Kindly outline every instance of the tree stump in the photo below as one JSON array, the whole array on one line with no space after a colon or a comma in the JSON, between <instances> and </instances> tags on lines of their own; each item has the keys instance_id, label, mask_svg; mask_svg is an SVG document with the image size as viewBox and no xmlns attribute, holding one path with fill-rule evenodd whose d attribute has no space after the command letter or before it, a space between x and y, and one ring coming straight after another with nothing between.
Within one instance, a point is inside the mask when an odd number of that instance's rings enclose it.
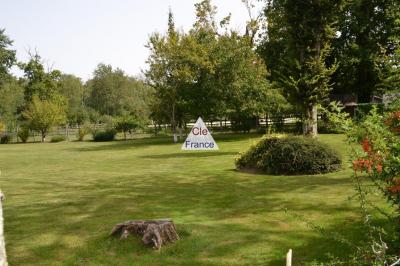
<instances>
[{"instance_id":1,"label":"tree stump","mask_svg":"<svg viewBox=\"0 0 400 266\"><path fill-rule=\"evenodd\" d=\"M172 220L139 220L135 221L128 221L115 225L111 232L110 231L110 236L115 236L120 235L120 239L126 239L129 235L134 234L138 235L142 238L142 242L146 245L150 245L156 249L160 249L163 244L168 243L172 243L180 239L179 238L175 226Z\"/></svg>"}]
</instances>

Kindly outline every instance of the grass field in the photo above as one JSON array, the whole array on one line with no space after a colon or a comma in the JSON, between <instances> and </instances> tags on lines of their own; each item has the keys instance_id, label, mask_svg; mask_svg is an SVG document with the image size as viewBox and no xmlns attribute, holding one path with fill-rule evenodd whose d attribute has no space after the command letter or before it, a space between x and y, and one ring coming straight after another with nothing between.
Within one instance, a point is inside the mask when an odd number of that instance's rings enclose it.
<instances>
[{"instance_id":1,"label":"grass field","mask_svg":"<svg viewBox=\"0 0 400 266\"><path fill-rule=\"evenodd\" d=\"M329 231L343 232L356 238L359 220L357 202L348 201L348 197L354 194L350 170L325 175L309 176L271 176L238 172L234 170L234 159L238 152L243 151L260 136L254 135L215 136L220 148L220 152L182 152L179 145L171 144L169 139L146 139L105 143L84 142L0 145L1 188L6 196L4 204L6 244L10 265L284 265L284 255L290 247L294 251L294 266L315 259L325 260L327 252L344 255L348 249L307 228L306 224L286 213L285 208L323 226ZM132 237L124 242L106 237L114 224L131 219L151 219L155 218L173 218L182 239L177 243L156 251L142 246L139 239ZM339 135L321 135L320 139L335 147L345 155L347 147Z\"/></svg>"}]
</instances>

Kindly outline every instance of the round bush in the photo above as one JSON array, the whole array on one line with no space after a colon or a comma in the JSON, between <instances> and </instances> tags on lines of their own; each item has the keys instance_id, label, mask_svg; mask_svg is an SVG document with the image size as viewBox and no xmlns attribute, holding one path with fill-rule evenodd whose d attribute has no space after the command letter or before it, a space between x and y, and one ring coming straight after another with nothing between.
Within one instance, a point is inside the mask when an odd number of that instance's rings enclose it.
<instances>
[{"instance_id":1,"label":"round bush","mask_svg":"<svg viewBox=\"0 0 400 266\"><path fill-rule=\"evenodd\" d=\"M21 127L21 128L18 132L17 137L24 143L26 143L28 139L30 134L29 129L30 128L25 127Z\"/></svg>"},{"instance_id":2,"label":"round bush","mask_svg":"<svg viewBox=\"0 0 400 266\"><path fill-rule=\"evenodd\" d=\"M0 138L0 144L7 144L11 142L12 138L10 135L4 134L5 135L1 135Z\"/></svg>"},{"instance_id":3,"label":"round bush","mask_svg":"<svg viewBox=\"0 0 400 266\"><path fill-rule=\"evenodd\" d=\"M50 141L52 143L56 143L61 142L66 140L65 136L53 136Z\"/></svg>"},{"instance_id":4,"label":"round bush","mask_svg":"<svg viewBox=\"0 0 400 266\"><path fill-rule=\"evenodd\" d=\"M111 129L109 130L101 131L97 131L93 133L93 140L97 142L109 141L113 141L117 132L115 130Z\"/></svg>"},{"instance_id":5,"label":"round bush","mask_svg":"<svg viewBox=\"0 0 400 266\"><path fill-rule=\"evenodd\" d=\"M265 137L243 154L236 160L236 169L259 170L268 174L281 175L312 174L318 174L338 171L341 167L341 157L337 152L326 145L312 138L290 136L292 137Z\"/></svg>"}]
</instances>

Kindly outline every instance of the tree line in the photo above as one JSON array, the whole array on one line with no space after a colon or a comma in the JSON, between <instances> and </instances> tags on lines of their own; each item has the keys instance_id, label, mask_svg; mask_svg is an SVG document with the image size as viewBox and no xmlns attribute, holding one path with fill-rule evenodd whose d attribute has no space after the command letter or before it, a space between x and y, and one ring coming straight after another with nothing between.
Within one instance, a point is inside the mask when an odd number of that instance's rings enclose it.
<instances>
[{"instance_id":1,"label":"tree line","mask_svg":"<svg viewBox=\"0 0 400 266\"><path fill-rule=\"evenodd\" d=\"M44 140L48 132L52 127L62 125L81 126L85 123L107 123L112 121L116 124L129 124L132 128L144 122L149 116L149 101L152 89L142 80L128 75L118 68L114 69L109 65L99 64L93 73L93 77L85 82L73 75L63 73L57 70L46 69L42 59L37 53L30 55L30 60L25 63L16 61L16 52L9 48L12 42L1 29L0 34L1 59L0 102L0 122L2 129L6 133L18 129L22 133L30 130L39 132ZM24 73L23 77L17 78L10 74L10 68L15 65L19 67Z\"/></svg>"},{"instance_id":2,"label":"tree line","mask_svg":"<svg viewBox=\"0 0 400 266\"><path fill-rule=\"evenodd\" d=\"M63 124L82 125L87 121L96 122L120 121L127 128L151 122L155 124L169 124L174 134L200 115L207 120L229 119L234 127L247 130L257 118L289 113L301 114L304 135L317 135L318 106L328 104L330 94L348 94L357 95L360 102L369 102L371 97L400 88L400 36L400 4L395 0L372 1L368 0L304 0L265 0L261 15L253 16L254 2L250 0L242 0L249 14L244 33L231 28L229 15L218 21L216 8L210 0L204 0L195 4L196 20L188 32L175 28L173 12L169 10L168 29L165 33L152 33L146 46L150 51L143 79L132 77L120 70L104 64L99 64L93 73L93 77L85 82L74 76L62 73L58 70L46 69L39 55L33 54L27 63L16 62L15 52L11 48L12 42L4 30L0 30L0 121L9 132L17 127L40 131L44 137L51 126ZM18 79L10 74L10 68L15 65L23 70L24 76Z\"/></svg>"}]
</instances>

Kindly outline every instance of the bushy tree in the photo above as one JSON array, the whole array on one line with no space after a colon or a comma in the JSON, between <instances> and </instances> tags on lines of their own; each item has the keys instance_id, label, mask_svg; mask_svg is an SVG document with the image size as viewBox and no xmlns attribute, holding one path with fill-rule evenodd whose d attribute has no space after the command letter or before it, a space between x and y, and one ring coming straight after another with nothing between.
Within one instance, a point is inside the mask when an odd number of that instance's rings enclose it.
<instances>
[{"instance_id":1,"label":"bushy tree","mask_svg":"<svg viewBox=\"0 0 400 266\"><path fill-rule=\"evenodd\" d=\"M16 63L16 54L15 50L10 49L11 44L12 45L13 41L6 35L5 34L5 29L0 29L0 84L4 82L11 77L9 71L12 66Z\"/></svg>"},{"instance_id":2,"label":"bushy tree","mask_svg":"<svg viewBox=\"0 0 400 266\"><path fill-rule=\"evenodd\" d=\"M58 87L61 76L61 72L57 70L46 71L41 58L37 53L31 55L30 60L26 63L20 64L22 69L23 69L26 81L24 93L25 100L28 105L35 96L42 100L46 100L59 101L63 101L63 97L59 94Z\"/></svg>"},{"instance_id":3,"label":"bushy tree","mask_svg":"<svg viewBox=\"0 0 400 266\"><path fill-rule=\"evenodd\" d=\"M127 133L129 133L132 135L135 130L144 126L145 123L136 117L132 115L123 115L116 120L115 127L116 130L123 133L124 134L124 138L126 141L127 137Z\"/></svg>"},{"instance_id":4,"label":"bushy tree","mask_svg":"<svg viewBox=\"0 0 400 266\"><path fill-rule=\"evenodd\" d=\"M176 135L176 128L184 125L186 121L201 116L206 119L215 119L240 114L247 118L262 112L261 103L265 98L268 85L266 78L267 72L264 64L253 50L251 38L247 35L240 35L237 31L228 30L229 16L225 18L218 24L215 18L217 11L209 0L205 0L195 4L196 14L196 20L193 26L187 33L176 31L171 11L169 15L167 34L163 35L156 33L151 36L148 45L150 55L148 60L149 68L146 72L147 81L155 90L155 96L153 106L153 117L171 124L174 135Z\"/></svg>"},{"instance_id":5,"label":"bushy tree","mask_svg":"<svg viewBox=\"0 0 400 266\"><path fill-rule=\"evenodd\" d=\"M342 1L330 1L326 0L310 1L279 0L275 1L267 1L266 15L268 20L266 37L259 47L259 52L263 55L272 72L272 80L280 85L284 90L290 102L300 107L303 114L303 130L304 134L313 136L317 134L317 105L328 97L331 87L329 81L335 69L335 65L327 65L326 58L330 52L331 42L335 35L335 26L338 20L337 14L342 8Z\"/></svg>"},{"instance_id":6,"label":"bushy tree","mask_svg":"<svg viewBox=\"0 0 400 266\"><path fill-rule=\"evenodd\" d=\"M17 126L17 122L19 114L22 109L24 105L24 92L23 87L20 82L10 77L7 81L0 84L0 120L4 122L8 130L14 130Z\"/></svg>"},{"instance_id":7,"label":"bushy tree","mask_svg":"<svg viewBox=\"0 0 400 266\"><path fill-rule=\"evenodd\" d=\"M334 88L334 92L339 93L352 93L357 94L360 102L370 102L372 96L377 93L382 89L381 83L389 76L384 74L386 66L381 64L375 64L383 57L393 58L394 52L399 45L400 27L399 17L400 9L400 2L396 0L351 0L345 2L344 8L339 13L339 19L337 25L337 37L334 39L332 47L332 55L329 60L339 62L337 71L333 76Z\"/></svg>"},{"instance_id":8,"label":"bushy tree","mask_svg":"<svg viewBox=\"0 0 400 266\"><path fill-rule=\"evenodd\" d=\"M60 94L63 95L67 102L67 115L68 123L73 124L80 125L84 123L88 118L87 110L86 110L84 101L85 93L85 88L80 78L73 75L62 74L59 81L58 88Z\"/></svg>"},{"instance_id":9,"label":"bushy tree","mask_svg":"<svg viewBox=\"0 0 400 266\"><path fill-rule=\"evenodd\" d=\"M57 126L61 124L66 122L66 114L64 108L58 104L47 100L41 100L38 96L33 96L32 100L27 109L22 113L23 117L27 120L28 127L32 130L38 131L42 134L40 135L43 143L48 132L52 127Z\"/></svg>"},{"instance_id":10,"label":"bushy tree","mask_svg":"<svg viewBox=\"0 0 400 266\"><path fill-rule=\"evenodd\" d=\"M87 82L88 92L89 96L87 100L88 106L102 115L119 116L125 113L134 113L139 116L144 116L148 115L148 105L150 94L150 88L144 84L141 80L127 76L121 69L114 69L109 65L99 64L95 71L94 70L93 78Z\"/></svg>"}]
</instances>

